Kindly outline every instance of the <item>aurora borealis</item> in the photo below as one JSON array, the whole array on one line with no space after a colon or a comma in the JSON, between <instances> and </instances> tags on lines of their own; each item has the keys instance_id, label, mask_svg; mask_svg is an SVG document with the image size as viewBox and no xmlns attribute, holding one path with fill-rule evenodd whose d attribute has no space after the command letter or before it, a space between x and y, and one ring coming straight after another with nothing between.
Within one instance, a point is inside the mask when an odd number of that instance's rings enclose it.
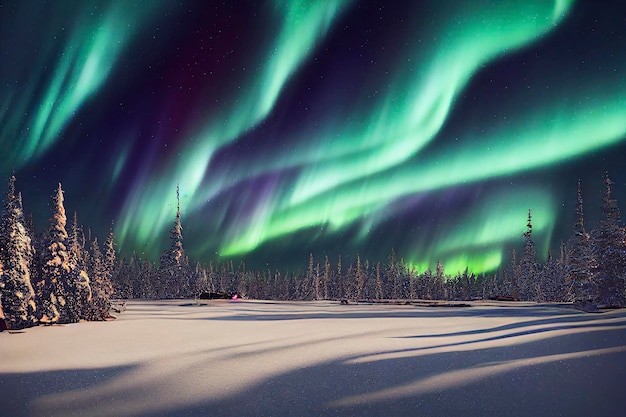
<instances>
[{"instance_id":1,"label":"aurora borealis","mask_svg":"<svg viewBox=\"0 0 626 417\"><path fill-rule=\"evenodd\" d=\"M135 251L156 261L165 247L176 209L176 185L180 184L185 246L191 258L200 261L244 260L252 267L293 268L306 265L308 253L385 261L391 249L421 271L441 260L450 275L468 266L474 272L492 271L508 258L511 248L520 247L528 210L533 212L533 236L541 258L569 237L574 220L577 181L581 178L588 222L598 221L604 171L614 179L617 202L626 201L626 48L626 8L621 2L545 1L381 1L303 0L254 2L170 1L34 1L0 2L0 168L5 179L14 171L28 212L32 210L36 228L45 229L50 197L60 180L66 193L66 209L102 236L113 223L118 247L124 255Z\"/></svg>"}]
</instances>

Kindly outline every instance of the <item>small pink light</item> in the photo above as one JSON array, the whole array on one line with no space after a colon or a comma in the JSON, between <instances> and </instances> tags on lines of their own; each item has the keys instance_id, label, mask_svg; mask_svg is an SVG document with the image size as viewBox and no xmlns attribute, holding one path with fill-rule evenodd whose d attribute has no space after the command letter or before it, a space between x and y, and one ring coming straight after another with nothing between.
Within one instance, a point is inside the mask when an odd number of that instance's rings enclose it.
<instances>
[{"instance_id":1,"label":"small pink light","mask_svg":"<svg viewBox=\"0 0 626 417\"><path fill-rule=\"evenodd\" d=\"M234 294L232 297L232 300L237 300L238 298L238 294Z\"/></svg>"}]
</instances>

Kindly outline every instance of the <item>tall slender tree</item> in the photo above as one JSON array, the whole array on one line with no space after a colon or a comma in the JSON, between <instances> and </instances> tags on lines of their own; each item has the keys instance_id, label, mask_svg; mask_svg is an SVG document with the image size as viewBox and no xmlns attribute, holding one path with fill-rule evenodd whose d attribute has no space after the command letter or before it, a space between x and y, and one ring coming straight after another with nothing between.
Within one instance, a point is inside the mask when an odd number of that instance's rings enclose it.
<instances>
[{"instance_id":1,"label":"tall slender tree","mask_svg":"<svg viewBox=\"0 0 626 417\"><path fill-rule=\"evenodd\" d=\"M626 246L624 229L621 223L620 213L617 202L612 193L612 182L607 173L604 180L605 190L600 227L592 233L592 244L595 268L594 280L598 288L598 303L616 306L625 306L626 300L624 280L626 279Z\"/></svg>"},{"instance_id":2,"label":"tall slender tree","mask_svg":"<svg viewBox=\"0 0 626 417\"><path fill-rule=\"evenodd\" d=\"M176 190L177 202L177 210L174 225L170 231L170 236L171 246L162 255L160 259L159 274L161 278L160 284L164 287L157 289L161 298L174 298L182 296L188 296L188 294L184 294L184 280L188 280L190 274L188 258L183 247L183 239L180 208L180 191L178 185Z\"/></svg>"},{"instance_id":3,"label":"tall slender tree","mask_svg":"<svg viewBox=\"0 0 626 417\"><path fill-rule=\"evenodd\" d=\"M30 237L25 226L21 197L15 191L15 177L11 176L9 180L8 191L0 224L0 263L2 267L0 273L0 291L6 323L11 329L19 329L32 326L37 322L35 315L36 308L35 301L35 293L31 283L31 264L33 256L33 250Z\"/></svg>"},{"instance_id":4,"label":"tall slender tree","mask_svg":"<svg viewBox=\"0 0 626 417\"><path fill-rule=\"evenodd\" d=\"M81 318L81 311L78 298L79 286L83 286L80 274L72 264L67 246L68 236L66 228L67 219L64 205L63 186L59 183L53 198L53 212L50 221L50 226L44 238L44 244L42 256L43 271L40 280L37 284L37 297L41 305L42 322L59 322L63 323L76 322Z\"/></svg>"},{"instance_id":5,"label":"tall slender tree","mask_svg":"<svg viewBox=\"0 0 626 417\"><path fill-rule=\"evenodd\" d=\"M523 235L524 237L524 246L522 254L520 258L520 272L518 285L519 295L522 300L535 300L537 295L537 287L538 283L537 276L537 271L536 252L533 239L532 238L532 216L531 211L529 208L528 217L527 228Z\"/></svg>"},{"instance_id":6,"label":"tall slender tree","mask_svg":"<svg viewBox=\"0 0 626 417\"><path fill-rule=\"evenodd\" d=\"M583 201L580 179L577 188L577 199L576 210L577 220L573 227L573 235L568 243L567 270L567 287L564 296L573 301L592 301L598 298L598 291L597 286L593 278L594 262L590 238L590 234L586 231L584 218Z\"/></svg>"}]
</instances>

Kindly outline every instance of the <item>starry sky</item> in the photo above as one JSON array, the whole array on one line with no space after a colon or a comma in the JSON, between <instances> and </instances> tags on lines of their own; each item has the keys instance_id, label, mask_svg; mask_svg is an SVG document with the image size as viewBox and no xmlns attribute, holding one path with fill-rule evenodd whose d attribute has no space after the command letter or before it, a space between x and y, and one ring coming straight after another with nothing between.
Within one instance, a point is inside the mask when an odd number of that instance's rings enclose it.
<instances>
[{"instance_id":1,"label":"starry sky","mask_svg":"<svg viewBox=\"0 0 626 417\"><path fill-rule=\"evenodd\" d=\"M13 172L38 231L47 228L51 197L58 181L64 185L66 210L100 237L113 225L119 250L125 257L134 251L155 261L166 247L176 212L176 187L179 183L185 248L193 261L245 260L250 268L306 268L309 252L322 261L324 255L385 261L391 250L421 272L441 259L449 275L468 267L477 273L493 271L509 259L511 248L521 248L529 208L533 215L533 234L540 260L570 236L575 215L577 181L581 179L588 226L599 220L605 170L611 175L617 200L626 201L626 6L620 1L599 2L564 0L389 1L307 0L247 1L132 0L32 1L0 0L0 174L7 179Z\"/></svg>"}]
</instances>

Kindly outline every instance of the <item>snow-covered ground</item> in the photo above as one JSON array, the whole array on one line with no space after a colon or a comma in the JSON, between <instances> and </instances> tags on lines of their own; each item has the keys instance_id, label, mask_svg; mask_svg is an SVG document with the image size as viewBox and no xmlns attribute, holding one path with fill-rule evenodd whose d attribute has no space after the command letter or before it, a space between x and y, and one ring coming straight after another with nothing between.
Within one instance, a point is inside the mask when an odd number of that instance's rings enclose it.
<instances>
[{"instance_id":1,"label":"snow-covered ground","mask_svg":"<svg viewBox=\"0 0 626 417\"><path fill-rule=\"evenodd\" d=\"M29 329L16 334L0 333L0 416L426 416L626 416L626 310L589 314L558 306L506 303L476 303L470 307L419 307L407 305L343 305L333 302L309 302L215 301L200 303L185 300L128 302L128 309L113 322L97 322Z\"/></svg>"}]
</instances>

